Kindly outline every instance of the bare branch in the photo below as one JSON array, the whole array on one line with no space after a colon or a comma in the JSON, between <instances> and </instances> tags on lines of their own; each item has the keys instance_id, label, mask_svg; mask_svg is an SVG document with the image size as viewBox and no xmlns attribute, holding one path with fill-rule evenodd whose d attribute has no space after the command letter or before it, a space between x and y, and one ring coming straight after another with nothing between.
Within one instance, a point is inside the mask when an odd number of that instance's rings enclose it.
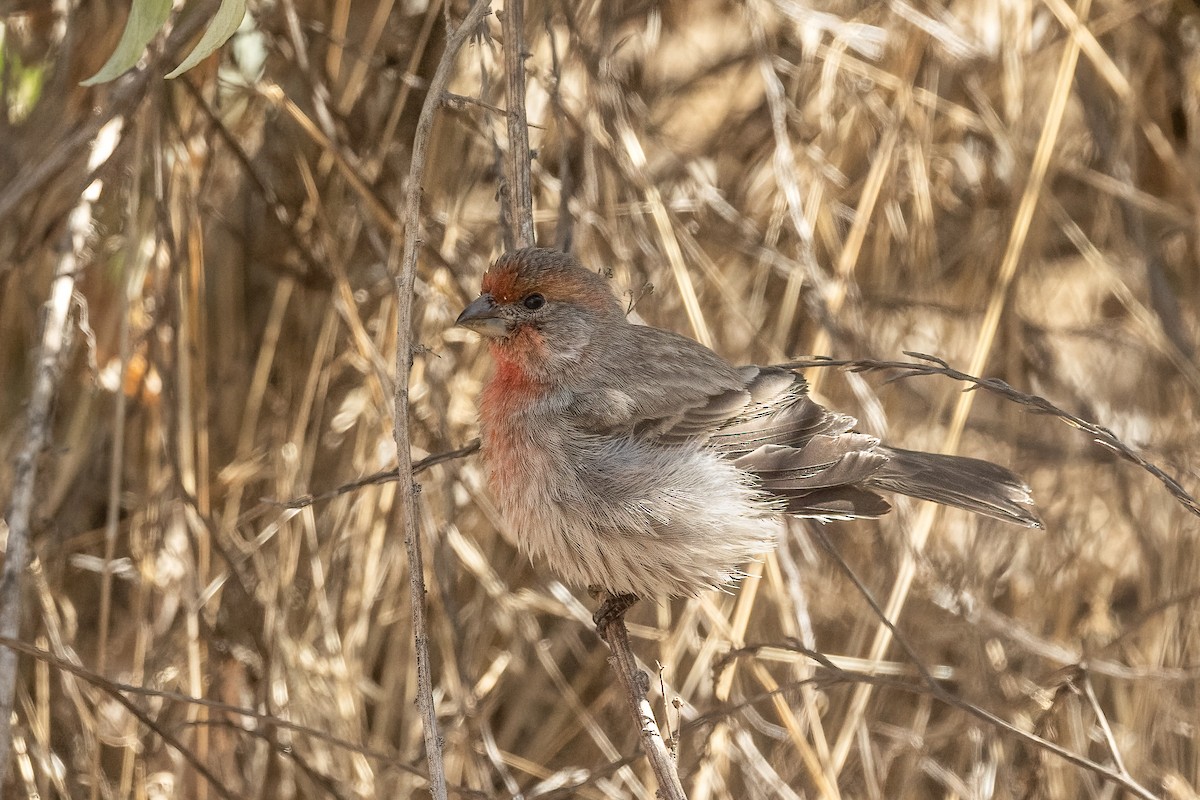
<instances>
[{"instance_id":1,"label":"bare branch","mask_svg":"<svg viewBox=\"0 0 1200 800\"><path fill-rule=\"evenodd\" d=\"M635 723L639 730L643 750L659 784L658 796L666 800L686 800L675 762L664 741L647 698L648 676L640 670L630 644L623 611L602 622L599 631L612 652L609 660L621 683Z\"/></svg>"},{"instance_id":2,"label":"bare branch","mask_svg":"<svg viewBox=\"0 0 1200 800\"><path fill-rule=\"evenodd\" d=\"M394 404L394 431L398 460L398 475L412 475L409 428L409 375L413 350L412 302L421 232L421 214L422 184L435 112L440 104L458 53L489 11L490 0L476 0L463 22L448 35L445 51L430 82L417 124L405 198L403 252L401 268L395 279L397 311L396 373ZM419 488L412 479L399 480L399 506L409 562L411 607L418 685L418 705L422 718L429 771L431 796L436 800L444 800L447 796L442 750L433 695L425 607L425 583L416 504Z\"/></svg>"},{"instance_id":3,"label":"bare branch","mask_svg":"<svg viewBox=\"0 0 1200 800\"><path fill-rule=\"evenodd\" d=\"M519 248L533 246L535 242L532 211L532 199L530 169L531 158L525 97L526 91L523 0L506 0L502 21L504 37L505 62L507 77L507 108L508 150L505 171L508 191L504 195L506 212L515 234L515 246Z\"/></svg>"},{"instance_id":4,"label":"bare branch","mask_svg":"<svg viewBox=\"0 0 1200 800\"><path fill-rule=\"evenodd\" d=\"M35 364L32 394L28 406L25 439L16 459L11 511L9 515L7 545L0 585L0 639L19 639L22 619L22 586L31 536L31 521L39 457L50 435L51 408L59 389L62 357L69 347L70 331L69 317L78 265L78 255L85 244L92 217L91 210L90 190L71 213L56 270L43 311L41 342ZM4 786L12 738L11 722L18 667L17 653L9 647L0 647L0 786Z\"/></svg>"},{"instance_id":5,"label":"bare branch","mask_svg":"<svg viewBox=\"0 0 1200 800\"><path fill-rule=\"evenodd\" d=\"M318 495L306 495L282 501L266 499L262 502L290 509L302 508L352 492L370 485L377 485L397 480L399 473L397 469L390 469L365 476ZM412 475L414 476L434 466L468 456L477 452L480 447L480 441L476 439L461 448L428 456L412 464Z\"/></svg>"}]
</instances>

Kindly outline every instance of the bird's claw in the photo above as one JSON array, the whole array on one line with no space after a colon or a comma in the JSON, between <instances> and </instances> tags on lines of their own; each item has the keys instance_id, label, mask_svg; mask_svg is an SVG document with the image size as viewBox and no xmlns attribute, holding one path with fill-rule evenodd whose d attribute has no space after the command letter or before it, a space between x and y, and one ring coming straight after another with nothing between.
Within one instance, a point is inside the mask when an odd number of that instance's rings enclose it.
<instances>
[{"instance_id":1,"label":"bird's claw","mask_svg":"<svg viewBox=\"0 0 1200 800\"><path fill-rule=\"evenodd\" d=\"M607 597L593 615L593 620L599 633L603 636L608 626L618 619L623 618L628 609L638 602L639 598L636 594L629 593L621 594L604 593ZM589 587L589 592L594 592L594 587Z\"/></svg>"}]
</instances>

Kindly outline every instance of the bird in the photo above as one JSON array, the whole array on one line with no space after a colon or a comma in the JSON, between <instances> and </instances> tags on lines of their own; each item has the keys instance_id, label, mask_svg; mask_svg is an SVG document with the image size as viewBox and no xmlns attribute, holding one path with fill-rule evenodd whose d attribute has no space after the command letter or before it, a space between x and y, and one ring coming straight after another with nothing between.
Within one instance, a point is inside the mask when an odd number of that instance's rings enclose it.
<instances>
[{"instance_id":1,"label":"bird","mask_svg":"<svg viewBox=\"0 0 1200 800\"><path fill-rule=\"evenodd\" d=\"M605 594L618 614L641 598L689 597L711 588L727 588L745 576L743 567L775 546L781 514L824 521L880 517L891 509L884 492L936 502L1025 527L1043 527L1027 484L1011 470L981 459L897 449L857 430L854 417L826 409L812 399L803 374L783 367L732 364L707 347L678 333L632 322L606 277L564 252L536 247L508 251L496 259L482 278L481 294L463 310L454 323L482 335L494 363L478 400L481 450L488 489L520 550L571 583Z\"/></svg>"}]
</instances>

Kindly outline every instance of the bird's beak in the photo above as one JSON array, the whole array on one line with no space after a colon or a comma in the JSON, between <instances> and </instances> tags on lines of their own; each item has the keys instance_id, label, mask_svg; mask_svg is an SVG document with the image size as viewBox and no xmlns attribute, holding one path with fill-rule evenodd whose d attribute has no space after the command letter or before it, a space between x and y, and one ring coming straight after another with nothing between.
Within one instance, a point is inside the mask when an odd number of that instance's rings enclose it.
<instances>
[{"instance_id":1,"label":"bird's beak","mask_svg":"<svg viewBox=\"0 0 1200 800\"><path fill-rule=\"evenodd\" d=\"M500 315L499 308L491 294L484 293L464 309L458 317L455 324L473 330L486 337L493 338L499 338L510 334L510 323Z\"/></svg>"}]
</instances>

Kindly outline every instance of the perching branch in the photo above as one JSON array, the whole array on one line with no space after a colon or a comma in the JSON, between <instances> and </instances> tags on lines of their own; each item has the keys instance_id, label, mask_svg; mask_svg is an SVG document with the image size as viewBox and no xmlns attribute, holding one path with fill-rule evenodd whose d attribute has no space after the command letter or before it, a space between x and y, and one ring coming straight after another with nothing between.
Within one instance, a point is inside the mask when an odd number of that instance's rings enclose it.
<instances>
[{"instance_id":1,"label":"perching branch","mask_svg":"<svg viewBox=\"0 0 1200 800\"><path fill-rule=\"evenodd\" d=\"M489 10L491 0L476 0L463 22L448 34L446 48L431 80L417 122L404 206L404 236L401 268L395 279L397 311L396 373L394 403L394 432L398 461L398 474L406 477L398 482L400 512L409 562L411 607L418 685L418 707L421 714L429 772L430 792L434 800L445 800L447 793L442 748L433 696L425 607L426 596L416 503L420 488L409 477L413 473L409 429L409 375L413 350L412 329L412 302L421 232L421 213L422 187L434 117L460 50L477 29Z\"/></svg>"},{"instance_id":2,"label":"perching branch","mask_svg":"<svg viewBox=\"0 0 1200 800\"><path fill-rule=\"evenodd\" d=\"M657 779L659 787L657 796L666 800L686 800L674 758L667 748L646 695L649 676L639 669L629 641L623 611L604 621L599 631L611 651L609 660L620 681L640 736L643 751Z\"/></svg>"}]
</instances>

